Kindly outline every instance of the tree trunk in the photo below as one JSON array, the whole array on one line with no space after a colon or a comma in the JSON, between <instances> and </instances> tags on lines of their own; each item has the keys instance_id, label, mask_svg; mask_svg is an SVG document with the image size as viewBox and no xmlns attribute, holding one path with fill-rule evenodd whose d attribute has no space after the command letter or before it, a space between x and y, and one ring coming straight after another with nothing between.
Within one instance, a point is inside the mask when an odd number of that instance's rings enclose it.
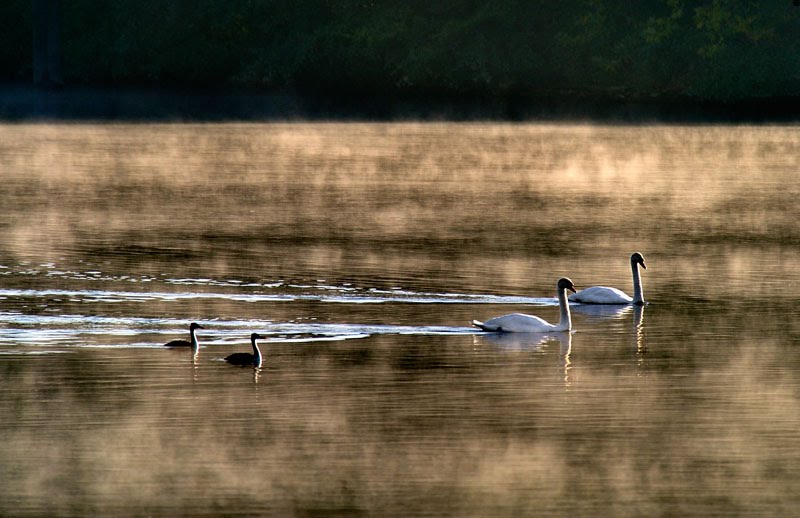
<instances>
[{"instance_id":1,"label":"tree trunk","mask_svg":"<svg viewBox=\"0 0 800 518\"><path fill-rule=\"evenodd\" d=\"M56 86L63 84L61 72L60 12L60 0L32 0L33 40L33 80L35 85Z\"/></svg>"}]
</instances>

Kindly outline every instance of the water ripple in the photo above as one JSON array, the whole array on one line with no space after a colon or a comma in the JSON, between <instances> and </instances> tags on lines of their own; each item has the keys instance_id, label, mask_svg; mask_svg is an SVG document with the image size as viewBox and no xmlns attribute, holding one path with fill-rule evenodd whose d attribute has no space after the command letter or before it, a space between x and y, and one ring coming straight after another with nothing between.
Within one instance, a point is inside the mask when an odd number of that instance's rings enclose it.
<instances>
[{"instance_id":1,"label":"water ripple","mask_svg":"<svg viewBox=\"0 0 800 518\"><path fill-rule=\"evenodd\" d=\"M29 315L13 312L0 312L0 345L24 345L90 347L159 347L170 337L185 334L189 322L175 319L158 319L81 315ZM304 322L273 322L266 320L233 320L212 319L203 321L204 328L200 341L204 345L228 345L238 343L248 343L247 334L255 331L265 335L268 341L293 343L338 341L364 338L374 335L452 335L474 333L475 329L466 327L389 325Z\"/></svg>"},{"instance_id":2,"label":"water ripple","mask_svg":"<svg viewBox=\"0 0 800 518\"><path fill-rule=\"evenodd\" d=\"M295 293L233 293L211 292L146 292L111 290L21 289L0 289L0 298L10 299L14 298L37 299L60 298L89 303L172 301L204 299L216 299L245 302L270 302L315 301L334 303L367 304L380 303L447 304L522 304L546 306L557 305L557 299L515 296L503 296L483 294L443 293L431 293L402 290L383 290L377 289L357 290L353 288L323 288L316 286L320 293L310 293L306 290Z\"/></svg>"}]
</instances>

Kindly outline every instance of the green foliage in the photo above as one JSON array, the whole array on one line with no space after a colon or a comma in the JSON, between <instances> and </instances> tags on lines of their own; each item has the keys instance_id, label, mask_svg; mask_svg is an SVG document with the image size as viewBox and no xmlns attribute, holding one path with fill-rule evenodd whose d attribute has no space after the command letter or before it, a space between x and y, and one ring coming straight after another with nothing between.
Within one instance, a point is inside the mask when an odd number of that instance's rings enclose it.
<instances>
[{"instance_id":1,"label":"green foliage","mask_svg":"<svg viewBox=\"0 0 800 518\"><path fill-rule=\"evenodd\" d=\"M649 99L680 98L725 101L795 95L800 89L799 9L789 0L766 2L751 0L643 0L638 2L589 0L554 2L539 0L478 1L364 0L218 0L172 1L74 0L62 3L62 46L64 79L69 84L136 85L266 89L289 88L309 91L409 95L457 95ZM31 76L30 2L9 0L0 5L0 81L12 81Z\"/></svg>"},{"instance_id":2,"label":"green foliage","mask_svg":"<svg viewBox=\"0 0 800 518\"><path fill-rule=\"evenodd\" d=\"M12 81L19 80L25 77L31 77L32 43L31 4L30 0L4 0L0 5L0 81Z\"/></svg>"}]
</instances>

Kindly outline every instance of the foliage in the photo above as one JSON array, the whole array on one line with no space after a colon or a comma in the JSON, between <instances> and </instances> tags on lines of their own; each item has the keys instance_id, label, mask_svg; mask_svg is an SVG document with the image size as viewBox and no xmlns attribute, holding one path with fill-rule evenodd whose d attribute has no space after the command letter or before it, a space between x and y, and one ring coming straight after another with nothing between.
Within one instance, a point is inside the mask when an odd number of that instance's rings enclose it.
<instances>
[{"instance_id":1,"label":"foliage","mask_svg":"<svg viewBox=\"0 0 800 518\"><path fill-rule=\"evenodd\" d=\"M218 0L172 1L75 0L62 3L62 46L64 79L71 84L130 86L134 85L265 89L288 88L306 91L392 95L455 95L542 98L576 96L590 98L736 100L794 96L800 86L800 50L797 35L800 24L800 9L787 0L766 3L754 0L644 0L637 2L589 0L554 2L539 0L474 1L366 0ZM0 80L8 82L31 76L30 2L7 0L0 8Z\"/></svg>"}]
</instances>

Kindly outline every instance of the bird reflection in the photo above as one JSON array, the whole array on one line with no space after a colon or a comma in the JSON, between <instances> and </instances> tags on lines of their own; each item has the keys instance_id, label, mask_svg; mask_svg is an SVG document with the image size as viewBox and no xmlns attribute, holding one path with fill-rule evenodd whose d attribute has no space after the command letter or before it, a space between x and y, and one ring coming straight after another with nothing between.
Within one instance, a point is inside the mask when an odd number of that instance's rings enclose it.
<instances>
[{"instance_id":1,"label":"bird reflection","mask_svg":"<svg viewBox=\"0 0 800 518\"><path fill-rule=\"evenodd\" d=\"M192 380L197 381L198 372L199 366L198 362L199 352L199 347L197 348L193 348L192 353Z\"/></svg>"},{"instance_id":2,"label":"bird reflection","mask_svg":"<svg viewBox=\"0 0 800 518\"><path fill-rule=\"evenodd\" d=\"M572 332L565 331L552 333L481 333L474 336L474 342L498 346L509 351L540 351L547 343L559 342L559 352L558 359L559 375L563 375L564 384L568 387L571 383L571 375L572 363L570 358L572 341Z\"/></svg>"},{"instance_id":3,"label":"bird reflection","mask_svg":"<svg viewBox=\"0 0 800 518\"><path fill-rule=\"evenodd\" d=\"M595 320L618 319L622 318L633 309L642 307L639 305L602 304L575 304L570 306L570 310L574 313L587 316L587 320Z\"/></svg>"},{"instance_id":4,"label":"bird reflection","mask_svg":"<svg viewBox=\"0 0 800 518\"><path fill-rule=\"evenodd\" d=\"M630 313L632 313L632 323L633 327L632 338L635 351L637 355L642 355L646 353L647 349L644 338L643 314L646 304L638 305L629 304L627 305L606 305L584 304L575 304L570 308L573 313L585 315L587 322L605 320L615 320L624 318Z\"/></svg>"},{"instance_id":5,"label":"bird reflection","mask_svg":"<svg viewBox=\"0 0 800 518\"><path fill-rule=\"evenodd\" d=\"M191 351L192 381L197 381L199 366L199 358L200 344L199 344L195 334L195 329L203 329L203 327L196 323L192 323L190 327L190 340L174 340L163 345L173 351L180 351L183 349L188 349Z\"/></svg>"},{"instance_id":6,"label":"bird reflection","mask_svg":"<svg viewBox=\"0 0 800 518\"><path fill-rule=\"evenodd\" d=\"M538 350L547 343L555 340L562 341L562 335L569 335L569 332L546 333L519 333L492 332L474 335L476 339L509 350Z\"/></svg>"},{"instance_id":7,"label":"bird reflection","mask_svg":"<svg viewBox=\"0 0 800 518\"><path fill-rule=\"evenodd\" d=\"M635 348L637 355L641 355L647 352L647 347L644 338L643 318L644 310L644 305L638 305L633 307L633 335L635 342Z\"/></svg>"}]
</instances>

